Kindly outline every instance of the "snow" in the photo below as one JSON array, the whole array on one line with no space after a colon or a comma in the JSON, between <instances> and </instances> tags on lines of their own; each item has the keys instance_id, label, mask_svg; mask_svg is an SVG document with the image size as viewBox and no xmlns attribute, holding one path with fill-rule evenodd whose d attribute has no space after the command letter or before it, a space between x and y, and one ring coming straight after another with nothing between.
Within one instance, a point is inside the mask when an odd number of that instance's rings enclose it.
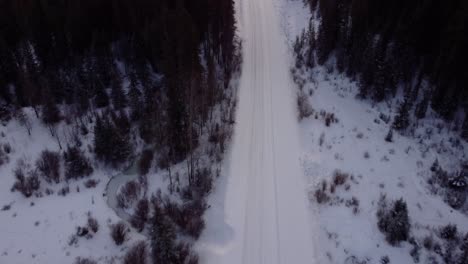
<instances>
[{"instance_id":1,"label":"snow","mask_svg":"<svg viewBox=\"0 0 468 264\"><path fill-rule=\"evenodd\" d=\"M12 152L9 156L9 163L0 166L0 208L11 203L11 209L0 212L0 233L2 237L0 241L0 263L16 264L37 263L73 263L76 257L90 257L102 263L111 263L124 254L126 247L136 241L145 238L137 233L132 234L124 246L117 247L112 240L109 231L109 225L120 220L106 204L106 199L103 195L107 181L112 172L98 168L89 178L82 180L49 185L42 181L41 192L45 195L39 198L35 197L25 198L18 192L11 192L10 190L14 182L13 170L16 166L16 161L21 158L26 159L33 165L42 150L48 149L55 151L59 150L57 140L51 136L49 130L36 118L32 109L25 109L32 125L32 135L28 136L27 130L14 120L5 125L0 127L0 133L6 135L0 138L0 144L10 144ZM98 220L100 226L98 232L91 239L79 238L78 243L73 245L69 245L70 237L75 234L77 226L86 226L89 213ZM84 188L84 183L87 179L94 179L99 180L99 184L93 189ZM68 127L64 124L60 124L58 130L64 145ZM66 186L70 186L70 193L64 197L57 194L58 190ZM54 190L54 194L47 196L44 192L46 187ZM91 139L89 135L83 138L84 145L90 144Z\"/></svg>"},{"instance_id":2,"label":"snow","mask_svg":"<svg viewBox=\"0 0 468 264\"><path fill-rule=\"evenodd\" d=\"M229 176L225 185L225 193L224 204L216 204L225 210L214 209L207 214L208 221L207 230L201 240L202 263L313 263L314 253L314 244L312 240L312 222L308 213L304 181L299 164L299 137L294 90L289 74L290 56L286 44L286 39L282 36L277 11L272 0L238 1L240 33L243 39L244 62L239 91L239 101L231 157L227 171ZM210 217L222 217L214 226ZM217 240L223 244L213 245ZM215 239L211 236L221 236Z\"/></svg>"},{"instance_id":3,"label":"snow","mask_svg":"<svg viewBox=\"0 0 468 264\"><path fill-rule=\"evenodd\" d=\"M390 127L380 117L381 113L393 117L401 97L377 104L356 98L357 86L354 81L323 67L302 71L302 77L308 82L303 89L307 94L312 91L309 101L316 112L324 111L335 115L339 121L327 127L320 115L297 122L295 94L297 89L290 79L291 46L296 36L306 28L312 16L302 0L237 0L237 9L239 34L243 41L244 62L240 85L234 138L214 191L209 198L210 209L205 214L206 228L195 248L200 254L200 263L256 263L352 263L352 259L378 264L381 257L388 255L391 263L414 263L409 253L412 247L407 241L396 247L389 246L377 225L377 203L382 193L390 200L402 198L407 202L412 234L421 244L421 238L432 235L438 243L437 232L440 227L449 224L456 224L460 233L468 232L467 215L448 206L440 196L432 194L427 182L431 174L429 169L436 158L447 171L456 171L467 156L468 143L455 144L457 136L430 110L428 117L420 122L412 135L404 136L394 133L392 143L384 141ZM110 237L108 225L121 220L107 204L106 185L111 176L118 172L96 166L90 178L100 180L95 189L86 189L83 184L87 179L47 186L55 191L51 196L25 198L19 193L10 191L14 181L13 170L18 159L24 159L33 164L43 149L59 150L58 142L35 116L32 109L25 109L32 126L32 136L16 120L0 126L0 145L8 143L12 148L8 163L0 165L0 208L10 204L12 209L0 211L0 263L72 263L76 257L91 257L101 263L116 263L134 241L147 239L133 230L128 241L122 246L116 246ZM324 180L330 183L336 170L353 175L343 186L337 186L330 203L319 204L313 196ZM76 228L86 224L89 212L101 224L98 232L92 239L80 238L77 244L69 245L70 236L76 232ZM167 195L168 180L166 171L151 171L148 176L150 195L159 189ZM62 123L57 130L63 145L70 141L70 127ZM121 175L112 187L113 193L126 181L134 178L135 174ZM182 162L172 168L173 173L179 172L183 182L186 163ZM82 137L83 149L90 149L92 134ZM70 186L70 193L64 197L58 195L57 191L66 186ZM345 203L354 198L359 202L356 211ZM433 254L423 250L421 258L423 264ZM42 193L46 186L42 181ZM196 151L206 152L202 147Z\"/></svg>"},{"instance_id":4,"label":"snow","mask_svg":"<svg viewBox=\"0 0 468 264\"><path fill-rule=\"evenodd\" d=\"M429 109L427 118L419 121L414 133L403 137L394 131L392 143L384 141L390 126L380 118L381 113L393 117L403 96L377 104L356 98L358 88L356 82L325 67L317 67L312 71L303 69L302 76L307 82L304 90L307 95L311 91L310 103L317 112L323 111L334 114L339 120L328 127L320 116L313 116L300 122L299 131L299 150L295 146L295 117L290 112L292 95L285 93L294 92L296 88L288 84L282 86L291 89L277 89L283 73L289 72L290 62L278 52L271 53L271 48L282 41L264 40L277 32L271 27L280 19L282 34L286 35L290 51L294 39L307 27L312 16L301 0L274 0L274 6L281 17L268 21L269 30L259 39L252 32L261 32L262 27L252 22L265 20L265 13L273 13L270 7L266 8L267 1L238 2L240 18L240 33L244 41L244 69L240 88L238 116L231 155L224 160L226 165L210 201L211 207L206 214L207 228L197 246L201 256L201 263L260 263L264 262L284 263L379 263L383 256L388 256L391 263L415 263L410 254L412 245L406 241L395 247L389 245L377 226L377 204L382 194L386 194L388 201L402 198L407 202L411 227L410 235L421 245L424 237L429 236L439 243L444 244L438 236L439 229L448 224L456 224L461 235L468 231L467 215L453 209L444 202L442 197L431 194L427 181L431 177L430 167L436 158L446 170L455 171L466 159L467 143L456 144L458 136L453 132ZM294 214L272 208L276 205L271 180L274 167L272 153L279 155L275 158L290 169L288 180L294 179L295 169L284 164L297 156L299 151L301 169L306 181L303 187L299 186L290 189L281 182L277 190L289 190L287 198L296 199L288 205L297 214L302 203L298 198L305 187L308 192L308 223L290 221L287 231L311 234L312 243L283 237L278 243L275 239L275 211L288 220L296 220ZM337 186L330 203L318 204L313 194L325 179L330 184L336 170L351 174L345 186ZM279 259L275 254L283 249L277 245L309 249L310 256L302 258ZM421 263L426 263L431 256L442 262L440 255L421 249ZM270 105L267 99L269 95L269 83L261 82L272 77L271 89L273 96L279 100ZM354 198L358 203L355 213L352 206L345 205ZM257 6L262 6L262 10L250 16ZM275 126L271 129L270 115L274 117ZM262 48L256 48L254 42L263 42ZM269 76L264 71L274 70L274 76ZM272 138L276 139L273 151ZM269 135L273 130L276 137ZM261 64L260 70L254 67Z\"/></svg>"}]
</instances>

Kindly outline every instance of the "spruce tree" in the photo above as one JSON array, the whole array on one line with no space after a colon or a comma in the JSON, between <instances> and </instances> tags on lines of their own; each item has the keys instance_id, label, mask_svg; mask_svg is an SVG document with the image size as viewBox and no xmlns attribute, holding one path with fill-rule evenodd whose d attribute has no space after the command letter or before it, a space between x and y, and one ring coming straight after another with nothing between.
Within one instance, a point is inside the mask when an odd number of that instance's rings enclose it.
<instances>
[{"instance_id":1,"label":"spruce tree","mask_svg":"<svg viewBox=\"0 0 468 264\"><path fill-rule=\"evenodd\" d=\"M468 113L465 113L466 116L465 117L464 123L463 123L461 135L463 139L466 139L464 140L468 141Z\"/></svg>"},{"instance_id":2,"label":"spruce tree","mask_svg":"<svg viewBox=\"0 0 468 264\"><path fill-rule=\"evenodd\" d=\"M409 113L409 103L407 99L405 97L405 101L400 105L397 116L396 116L392 126L395 130L402 131L408 128L409 124L410 124Z\"/></svg>"},{"instance_id":3,"label":"spruce tree","mask_svg":"<svg viewBox=\"0 0 468 264\"><path fill-rule=\"evenodd\" d=\"M393 130L391 127L390 129L386 137L385 136L385 141L388 142L393 142Z\"/></svg>"},{"instance_id":4,"label":"spruce tree","mask_svg":"<svg viewBox=\"0 0 468 264\"><path fill-rule=\"evenodd\" d=\"M174 252L176 235L174 226L170 219L158 203L159 202L154 202L154 214L151 220L151 228L150 232L151 246L151 252L153 260L153 263L157 264L161 263L174 264L175 257Z\"/></svg>"},{"instance_id":5,"label":"spruce tree","mask_svg":"<svg viewBox=\"0 0 468 264\"><path fill-rule=\"evenodd\" d=\"M417 106L416 105L415 112L415 116L417 119L421 119L425 118L426 114L429 104L429 95L426 93L423 98Z\"/></svg>"}]
</instances>

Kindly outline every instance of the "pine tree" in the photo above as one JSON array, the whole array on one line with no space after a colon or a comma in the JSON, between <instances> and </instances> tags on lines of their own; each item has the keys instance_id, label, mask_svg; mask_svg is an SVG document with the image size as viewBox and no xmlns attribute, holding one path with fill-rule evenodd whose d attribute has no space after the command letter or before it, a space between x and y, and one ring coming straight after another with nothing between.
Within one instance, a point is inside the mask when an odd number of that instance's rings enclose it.
<instances>
[{"instance_id":1,"label":"pine tree","mask_svg":"<svg viewBox=\"0 0 468 264\"><path fill-rule=\"evenodd\" d=\"M416 105L415 112L415 116L417 119L421 119L425 118L426 114L429 104L429 97L428 93L426 93L423 98L417 106Z\"/></svg>"},{"instance_id":2,"label":"pine tree","mask_svg":"<svg viewBox=\"0 0 468 264\"><path fill-rule=\"evenodd\" d=\"M127 99L123 90L122 84L122 80L117 72L113 72L112 85L111 87L112 89L111 93L112 101L115 110L119 110L125 108L127 105Z\"/></svg>"},{"instance_id":3,"label":"pine tree","mask_svg":"<svg viewBox=\"0 0 468 264\"><path fill-rule=\"evenodd\" d=\"M467 142L468 140L468 113L465 113L465 119L462 127L462 131L461 134L462 138L466 140Z\"/></svg>"},{"instance_id":4,"label":"pine tree","mask_svg":"<svg viewBox=\"0 0 468 264\"><path fill-rule=\"evenodd\" d=\"M76 179L88 176L94 171L89 161L86 157L84 153L76 146L70 147L70 145L64 153L65 167L65 175L66 179Z\"/></svg>"},{"instance_id":5,"label":"pine tree","mask_svg":"<svg viewBox=\"0 0 468 264\"><path fill-rule=\"evenodd\" d=\"M109 98L107 93L105 89L101 88L97 88L96 93L95 101L96 107L101 108L107 107L109 104Z\"/></svg>"},{"instance_id":6,"label":"pine tree","mask_svg":"<svg viewBox=\"0 0 468 264\"><path fill-rule=\"evenodd\" d=\"M141 118L142 110L142 105L143 103L141 99L142 94L140 90L134 85L133 84L128 94L129 101L131 110L131 118L134 122L135 121L139 120Z\"/></svg>"},{"instance_id":7,"label":"pine tree","mask_svg":"<svg viewBox=\"0 0 468 264\"><path fill-rule=\"evenodd\" d=\"M153 261L153 263L157 264L161 263L174 264L175 255L174 257L175 240L176 238L175 230L173 224L169 218L157 202L154 202L154 214L151 220L151 229L150 233L151 245L151 250Z\"/></svg>"},{"instance_id":8,"label":"pine tree","mask_svg":"<svg viewBox=\"0 0 468 264\"><path fill-rule=\"evenodd\" d=\"M390 129L386 137L385 136L385 141L388 142L393 142L393 130L391 127Z\"/></svg>"},{"instance_id":9,"label":"pine tree","mask_svg":"<svg viewBox=\"0 0 468 264\"><path fill-rule=\"evenodd\" d=\"M404 101L401 105L400 105L397 116L396 116L392 126L395 130L402 131L409 127L410 122L409 115L409 103L406 97Z\"/></svg>"},{"instance_id":10,"label":"pine tree","mask_svg":"<svg viewBox=\"0 0 468 264\"><path fill-rule=\"evenodd\" d=\"M307 67L311 68L315 67L316 61L315 55L316 45L316 39L315 27L313 23L313 20L310 20L307 38L308 42L306 63Z\"/></svg>"}]
</instances>

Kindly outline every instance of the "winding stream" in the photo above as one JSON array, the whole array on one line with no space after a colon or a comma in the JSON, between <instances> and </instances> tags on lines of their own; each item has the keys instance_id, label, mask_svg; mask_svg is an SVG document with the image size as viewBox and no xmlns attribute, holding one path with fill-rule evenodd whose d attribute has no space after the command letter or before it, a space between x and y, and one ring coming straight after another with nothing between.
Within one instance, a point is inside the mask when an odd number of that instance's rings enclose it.
<instances>
[{"instance_id":1,"label":"winding stream","mask_svg":"<svg viewBox=\"0 0 468 264\"><path fill-rule=\"evenodd\" d=\"M116 175L111 178L107 184L105 192L107 199L107 204L116 214L120 218L128 222L132 216L123 209L118 207L117 197L117 193L120 187L130 181L138 179L138 175L136 161L130 167L123 172Z\"/></svg>"}]
</instances>

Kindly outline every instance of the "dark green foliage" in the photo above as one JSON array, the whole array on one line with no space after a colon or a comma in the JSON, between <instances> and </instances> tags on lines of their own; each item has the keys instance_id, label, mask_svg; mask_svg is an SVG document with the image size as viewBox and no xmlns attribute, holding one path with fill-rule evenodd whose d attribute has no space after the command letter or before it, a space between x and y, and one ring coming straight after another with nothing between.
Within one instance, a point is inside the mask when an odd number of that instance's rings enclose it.
<instances>
[{"instance_id":1,"label":"dark green foliage","mask_svg":"<svg viewBox=\"0 0 468 264\"><path fill-rule=\"evenodd\" d=\"M463 123L461 135L464 140L468 141L468 113L466 113L466 115L464 123Z\"/></svg>"},{"instance_id":2,"label":"dark green foliage","mask_svg":"<svg viewBox=\"0 0 468 264\"><path fill-rule=\"evenodd\" d=\"M76 146L69 147L64 153L65 167L65 175L66 179L76 179L86 177L90 175L94 171L89 161L81 150Z\"/></svg>"},{"instance_id":3,"label":"dark green foliage","mask_svg":"<svg viewBox=\"0 0 468 264\"><path fill-rule=\"evenodd\" d=\"M399 131L403 131L407 129L410 123L409 110L410 107L409 102L406 98L403 103L401 103L399 107L397 116L396 116L392 125L392 128Z\"/></svg>"},{"instance_id":4,"label":"dark green foliage","mask_svg":"<svg viewBox=\"0 0 468 264\"><path fill-rule=\"evenodd\" d=\"M388 142L393 142L393 130L391 127L388 133L385 138L385 141Z\"/></svg>"},{"instance_id":5,"label":"dark green foliage","mask_svg":"<svg viewBox=\"0 0 468 264\"><path fill-rule=\"evenodd\" d=\"M446 240L454 240L456 239L458 234L457 227L456 225L452 225L451 224L444 226L440 231L440 237Z\"/></svg>"},{"instance_id":6,"label":"dark green foliage","mask_svg":"<svg viewBox=\"0 0 468 264\"><path fill-rule=\"evenodd\" d=\"M377 214L378 222L378 226L380 231L385 234L387 242L388 242L392 245L396 245L403 241L407 241L409 237L410 225L407 207L406 202L402 199L397 200L393 202L390 208L388 208L384 196L379 203L379 208Z\"/></svg>"},{"instance_id":7,"label":"dark green foliage","mask_svg":"<svg viewBox=\"0 0 468 264\"><path fill-rule=\"evenodd\" d=\"M113 117L114 121L111 121L107 115L102 116L97 116L94 129L94 149L96 157L100 160L115 167L119 166L127 160L133 152L130 140L130 124L127 115L122 111L121 114Z\"/></svg>"},{"instance_id":8,"label":"dark green foliage","mask_svg":"<svg viewBox=\"0 0 468 264\"><path fill-rule=\"evenodd\" d=\"M176 235L174 226L169 217L165 213L158 203L153 202L154 214L150 221L151 227L150 233L151 245L151 252L153 263L175 263L174 260L175 258L174 253Z\"/></svg>"},{"instance_id":9,"label":"dark green foliage","mask_svg":"<svg viewBox=\"0 0 468 264\"><path fill-rule=\"evenodd\" d=\"M420 88L422 77L430 82L430 93L416 110L417 117L422 119L429 103L436 112L446 119L452 119L456 110L468 100L468 77L465 70L468 57L468 35L466 29L468 2L459 0L448 3L440 0L407 1L399 0L376 1L368 0L308 0L312 8L319 2L319 13L321 20L318 34L317 51L319 65L324 63L332 53L336 56L337 68L340 72L344 70L352 77L360 77L361 95L380 101L393 94L399 82L411 90L416 86ZM411 98L411 103L418 98Z\"/></svg>"}]
</instances>

